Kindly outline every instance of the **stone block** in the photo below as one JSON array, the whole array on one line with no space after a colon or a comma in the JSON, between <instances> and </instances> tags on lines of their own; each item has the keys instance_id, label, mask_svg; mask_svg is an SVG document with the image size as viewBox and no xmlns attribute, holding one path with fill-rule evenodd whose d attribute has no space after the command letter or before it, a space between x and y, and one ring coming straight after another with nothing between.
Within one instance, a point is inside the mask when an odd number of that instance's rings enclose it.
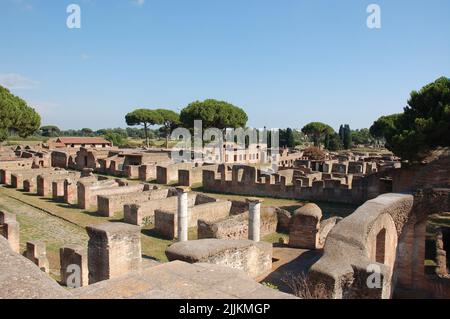
<instances>
[{"instance_id":1,"label":"stone block","mask_svg":"<svg viewBox=\"0 0 450 319\"><path fill-rule=\"evenodd\" d=\"M60 250L61 274L61 284L69 286L72 288L77 288L87 286L89 282L88 273L88 265L87 250L80 246L71 245L71 246L62 247Z\"/></svg>"},{"instance_id":2,"label":"stone block","mask_svg":"<svg viewBox=\"0 0 450 319\"><path fill-rule=\"evenodd\" d=\"M315 204L306 204L306 205L296 210L294 214L291 219L289 229L289 246L297 248L310 249L315 249L319 248L319 239L320 221L322 217L322 212L320 208Z\"/></svg>"},{"instance_id":3,"label":"stone block","mask_svg":"<svg viewBox=\"0 0 450 319\"><path fill-rule=\"evenodd\" d=\"M257 278L268 273L272 268L272 244L264 242L257 242L249 240L231 240L209 239L200 240L175 243L166 250L166 255L170 261L179 260L191 263L207 263L221 265L236 269L242 270L253 278Z\"/></svg>"},{"instance_id":4,"label":"stone block","mask_svg":"<svg viewBox=\"0 0 450 319\"><path fill-rule=\"evenodd\" d=\"M48 273L49 273L49 262L46 253L46 246L44 242L36 241L31 241L26 243L26 248L25 257L27 258L37 265L43 272Z\"/></svg>"},{"instance_id":5,"label":"stone block","mask_svg":"<svg viewBox=\"0 0 450 319\"><path fill-rule=\"evenodd\" d=\"M89 236L88 251L89 284L92 284L100 281L118 277L132 271L140 269L142 257L141 256L141 237L140 227L122 223L109 223L93 226L88 226L86 229Z\"/></svg>"}]
</instances>

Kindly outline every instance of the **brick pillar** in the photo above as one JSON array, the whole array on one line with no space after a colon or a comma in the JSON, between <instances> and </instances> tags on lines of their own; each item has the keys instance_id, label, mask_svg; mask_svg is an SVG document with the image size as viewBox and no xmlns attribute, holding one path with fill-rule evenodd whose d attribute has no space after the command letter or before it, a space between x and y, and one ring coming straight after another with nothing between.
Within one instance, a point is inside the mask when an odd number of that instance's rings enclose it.
<instances>
[{"instance_id":1,"label":"brick pillar","mask_svg":"<svg viewBox=\"0 0 450 319\"><path fill-rule=\"evenodd\" d=\"M75 182L69 179L66 179L64 182L64 202L68 204L73 205L77 204L77 186Z\"/></svg>"},{"instance_id":2,"label":"brick pillar","mask_svg":"<svg viewBox=\"0 0 450 319\"><path fill-rule=\"evenodd\" d=\"M425 268L424 264L425 256L425 243L426 225L426 221L418 223L414 226L414 237L413 254L413 258L412 267L413 265L412 274L413 279L412 281L415 289L419 289L424 285L425 281Z\"/></svg>"},{"instance_id":3,"label":"brick pillar","mask_svg":"<svg viewBox=\"0 0 450 319\"><path fill-rule=\"evenodd\" d=\"M64 181L58 180L60 181L53 181L52 184L52 197L53 199L57 199L64 196Z\"/></svg>"},{"instance_id":4,"label":"brick pillar","mask_svg":"<svg viewBox=\"0 0 450 319\"><path fill-rule=\"evenodd\" d=\"M17 253L20 253L20 229L19 224L16 220L16 216L15 215L3 212L0 211L0 235L7 239L12 250Z\"/></svg>"},{"instance_id":5,"label":"brick pillar","mask_svg":"<svg viewBox=\"0 0 450 319\"><path fill-rule=\"evenodd\" d=\"M77 193L78 207L81 209L89 209L90 205L90 187L82 183L78 182L77 185Z\"/></svg>"},{"instance_id":6,"label":"brick pillar","mask_svg":"<svg viewBox=\"0 0 450 319\"><path fill-rule=\"evenodd\" d=\"M69 246L63 247L60 250L61 274L61 280L62 284L72 288L77 288L87 286L89 282L88 275L88 265L87 250L80 246L73 245Z\"/></svg>"},{"instance_id":7,"label":"brick pillar","mask_svg":"<svg viewBox=\"0 0 450 319\"><path fill-rule=\"evenodd\" d=\"M49 273L49 262L46 255L46 248L45 243L37 241L26 242L26 248L25 257L32 261L34 263L43 271L47 273Z\"/></svg>"},{"instance_id":8,"label":"brick pillar","mask_svg":"<svg viewBox=\"0 0 450 319\"><path fill-rule=\"evenodd\" d=\"M320 223L322 216L322 210L315 204L306 204L306 205L296 210L290 221L289 230L289 246L297 248L310 249L318 249L320 246L319 239L320 241Z\"/></svg>"},{"instance_id":9,"label":"brick pillar","mask_svg":"<svg viewBox=\"0 0 450 319\"><path fill-rule=\"evenodd\" d=\"M189 188L185 187L177 188L178 194L177 225L177 235L178 241L182 242L184 241L188 241L188 194Z\"/></svg>"},{"instance_id":10,"label":"brick pillar","mask_svg":"<svg viewBox=\"0 0 450 319\"><path fill-rule=\"evenodd\" d=\"M247 202L249 206L249 217L248 234L248 238L251 240L258 242L260 241L260 237L261 217L260 215L261 211L261 205L262 201L261 199L253 198L248 198Z\"/></svg>"},{"instance_id":11,"label":"brick pillar","mask_svg":"<svg viewBox=\"0 0 450 319\"><path fill-rule=\"evenodd\" d=\"M48 195L48 189L47 184L48 184L44 177L42 175L38 175L40 176L37 176L37 193L39 196L43 196L43 197Z\"/></svg>"},{"instance_id":12,"label":"brick pillar","mask_svg":"<svg viewBox=\"0 0 450 319\"><path fill-rule=\"evenodd\" d=\"M409 223L403 227L402 233L399 239L398 246L397 250L398 252L396 263L396 270L394 274L398 278L393 278L394 282L396 280L399 287L404 288L411 288L413 284L413 277L412 273L413 265L412 266L413 260L414 232L414 223Z\"/></svg>"},{"instance_id":13,"label":"brick pillar","mask_svg":"<svg viewBox=\"0 0 450 319\"><path fill-rule=\"evenodd\" d=\"M123 223L113 223L109 222L101 225L85 227L89 236L88 249L89 284L121 276L131 271L138 270L141 264L141 227Z\"/></svg>"}]
</instances>

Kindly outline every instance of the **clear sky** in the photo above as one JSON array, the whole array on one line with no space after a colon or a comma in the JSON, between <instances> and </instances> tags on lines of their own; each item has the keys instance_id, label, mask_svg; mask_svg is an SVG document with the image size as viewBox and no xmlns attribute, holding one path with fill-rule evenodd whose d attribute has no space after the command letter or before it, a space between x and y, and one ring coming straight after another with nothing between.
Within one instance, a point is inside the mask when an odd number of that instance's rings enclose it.
<instances>
[{"instance_id":1,"label":"clear sky","mask_svg":"<svg viewBox=\"0 0 450 319\"><path fill-rule=\"evenodd\" d=\"M441 76L450 76L450 0L373 0L369 1L349 0L114 0L0 0L0 84L9 86L14 93L24 98L42 114L44 124L55 124L65 129L88 127L95 129L109 127L125 127L124 114L136 108L167 108L178 110L193 101L209 98L222 99L244 108L249 113L249 126L274 128L301 127L309 121L323 121L336 128L344 122L355 128L369 127L380 115L401 112L412 89L417 89ZM381 29L369 29L366 24L367 16L366 8L373 2L381 7ZM81 29L68 29L66 8L72 2L81 6Z\"/></svg>"}]
</instances>

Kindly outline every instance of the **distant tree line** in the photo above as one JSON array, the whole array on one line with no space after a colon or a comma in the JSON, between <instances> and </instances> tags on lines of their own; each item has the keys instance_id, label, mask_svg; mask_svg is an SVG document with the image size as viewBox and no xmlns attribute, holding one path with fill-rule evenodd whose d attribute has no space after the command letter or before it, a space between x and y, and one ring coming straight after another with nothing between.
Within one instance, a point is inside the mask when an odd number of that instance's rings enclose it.
<instances>
[{"instance_id":1,"label":"distant tree line","mask_svg":"<svg viewBox=\"0 0 450 319\"><path fill-rule=\"evenodd\" d=\"M310 142L318 149L324 148L331 151L346 149L361 145L384 145L395 154L409 161L420 161L437 147L450 147L450 78L442 77L425 86L421 90L412 92L403 113L394 114L380 117L370 128L352 130L348 124L341 125L337 133L329 124L318 122L310 122L300 130L289 128L280 130L280 146L293 147ZM125 121L130 127L125 129L119 128L95 130L87 128L79 130L62 130L52 125L40 127L41 118L38 113L23 100L0 85L0 141L5 140L10 134L25 137L36 134L46 137L69 136L103 136L120 146L129 138L145 139L147 146L150 139L165 138L167 147L170 134L173 129L180 126L190 129L194 127L194 120L202 120L204 128L214 127L220 129L246 127L248 118L244 110L227 102L210 99L191 103L179 113L166 109L138 109L125 115Z\"/></svg>"},{"instance_id":2,"label":"distant tree line","mask_svg":"<svg viewBox=\"0 0 450 319\"><path fill-rule=\"evenodd\" d=\"M85 128L78 130L73 129L63 130L59 129L57 126L51 125L43 126L35 133L38 135L44 137L52 138L68 136L85 137L103 137L112 142L117 146L126 146L128 138L137 139L145 139L145 134L144 129L130 127L124 128L108 128L96 130ZM163 138L164 134L158 129L149 129L147 132L149 139L156 139Z\"/></svg>"}]
</instances>

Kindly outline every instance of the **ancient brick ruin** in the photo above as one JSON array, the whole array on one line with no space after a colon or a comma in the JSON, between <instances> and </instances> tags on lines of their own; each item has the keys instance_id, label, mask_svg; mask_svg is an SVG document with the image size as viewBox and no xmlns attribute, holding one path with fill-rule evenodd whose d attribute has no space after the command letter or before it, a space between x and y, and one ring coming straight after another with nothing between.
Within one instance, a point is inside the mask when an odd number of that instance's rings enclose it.
<instances>
[{"instance_id":1,"label":"ancient brick ruin","mask_svg":"<svg viewBox=\"0 0 450 319\"><path fill-rule=\"evenodd\" d=\"M324 160L318 161L284 150L280 153L281 165L275 175L251 165L248 157L242 159L245 163L210 164L174 163L166 150L120 150L113 147L62 147L52 150L25 148L4 151L0 155L0 182L11 192L39 195L33 200L49 202L40 212L45 213L57 205L73 209L72 214L85 214L99 220L85 229L86 237L82 244L65 244L58 247L59 265L55 266L49 256L50 247L42 240L24 240L19 221L23 216L23 210L0 211L0 270L14 274L15 278L3 279L0 296L27 297L103 298L146 297L150 298L195 297L218 296L285 298L293 296L264 287L258 283L279 273L285 264L277 267L278 260L289 254L308 254L318 256L314 261L301 266L311 287L324 285L328 298L386 298L401 297L417 291L439 298L450 296L448 269L448 232L446 227L435 230L432 249L437 264L432 275L425 272L427 224L431 215L450 212L449 154L443 153L419 167L401 167L396 157L373 154L331 154ZM148 236L167 241L165 253L169 262L156 261L142 254ZM355 212L344 218L332 215L320 205L321 201L360 205ZM302 200L296 207L281 207L266 203L262 197ZM215 287L205 287L196 273L205 271L211 279L223 278ZM33 287L25 287L20 296L11 287L24 285L21 278L32 278ZM381 284L375 288L367 285L374 269L379 273ZM196 288L176 290L171 280L179 280ZM59 276L59 286L49 275L56 269ZM227 194L245 195L241 199L227 198ZM243 287L252 288L253 294L244 293ZM14 265L22 267L28 274L16 269ZM26 204L26 197L20 197L21 203ZM200 184L203 188L189 189ZM211 192L222 193L220 198ZM66 290L61 285L71 287Z\"/></svg>"}]
</instances>

